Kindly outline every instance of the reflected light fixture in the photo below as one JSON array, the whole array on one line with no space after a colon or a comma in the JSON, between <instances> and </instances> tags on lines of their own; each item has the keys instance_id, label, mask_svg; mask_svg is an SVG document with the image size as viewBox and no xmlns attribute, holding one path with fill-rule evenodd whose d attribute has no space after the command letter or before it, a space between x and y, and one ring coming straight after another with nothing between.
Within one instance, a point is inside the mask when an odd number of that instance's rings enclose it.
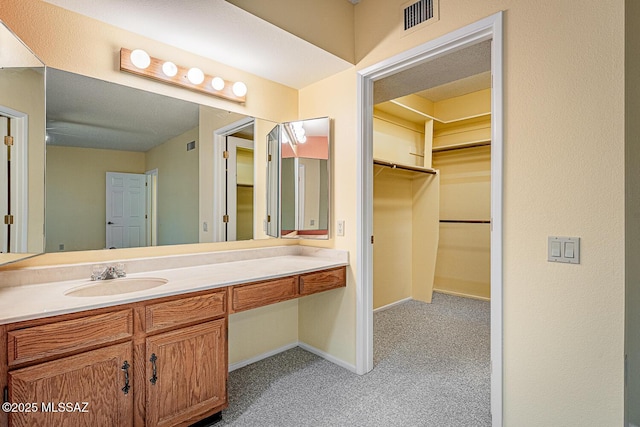
<instances>
[{"instance_id":1,"label":"reflected light fixture","mask_svg":"<svg viewBox=\"0 0 640 427\"><path fill-rule=\"evenodd\" d=\"M120 70L185 88L241 103L246 102L247 87L245 83L238 81L234 82L226 81L222 77L206 75L201 69L194 67L186 67L178 65L173 62L151 57L142 49L131 50L126 48L120 48Z\"/></svg>"},{"instance_id":2,"label":"reflected light fixture","mask_svg":"<svg viewBox=\"0 0 640 427\"><path fill-rule=\"evenodd\" d=\"M293 122L292 125L295 138L297 142L301 144L306 142L307 138L306 137L306 133L302 122Z\"/></svg>"}]
</instances>

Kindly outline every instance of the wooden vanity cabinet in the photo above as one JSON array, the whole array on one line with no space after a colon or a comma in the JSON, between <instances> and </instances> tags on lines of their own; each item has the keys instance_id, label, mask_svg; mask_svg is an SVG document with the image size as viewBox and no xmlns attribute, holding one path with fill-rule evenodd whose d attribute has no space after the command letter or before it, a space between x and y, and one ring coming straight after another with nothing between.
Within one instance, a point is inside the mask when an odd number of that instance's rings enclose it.
<instances>
[{"instance_id":1,"label":"wooden vanity cabinet","mask_svg":"<svg viewBox=\"0 0 640 427\"><path fill-rule=\"evenodd\" d=\"M0 326L1 345L0 372L8 401L21 405L16 413L0 414L0 426L187 426L218 412L227 407L227 290L218 289L71 314ZM30 412L24 412L25 405L29 406Z\"/></svg>"},{"instance_id":2,"label":"wooden vanity cabinet","mask_svg":"<svg viewBox=\"0 0 640 427\"><path fill-rule=\"evenodd\" d=\"M229 286L229 314L235 313L297 298L328 290L346 286L346 266L321 271L245 284Z\"/></svg>"},{"instance_id":3,"label":"wooden vanity cabinet","mask_svg":"<svg viewBox=\"0 0 640 427\"><path fill-rule=\"evenodd\" d=\"M88 426L133 426L133 394L122 391L133 382L131 365L132 359L132 343L122 343L15 370L9 371L8 378L9 401L21 406L15 406L15 412L8 413L8 419L11 426L64 426L73 427Z\"/></svg>"},{"instance_id":4,"label":"wooden vanity cabinet","mask_svg":"<svg viewBox=\"0 0 640 427\"><path fill-rule=\"evenodd\" d=\"M227 390L228 362L226 300L227 292L224 288L214 292L151 304L145 307L145 319L147 335L145 340L146 382L146 425L162 427L168 426L189 425L214 414L227 407Z\"/></svg>"},{"instance_id":5,"label":"wooden vanity cabinet","mask_svg":"<svg viewBox=\"0 0 640 427\"><path fill-rule=\"evenodd\" d=\"M299 275L299 295L304 296L337 288L346 286L346 266L337 268Z\"/></svg>"},{"instance_id":6,"label":"wooden vanity cabinet","mask_svg":"<svg viewBox=\"0 0 640 427\"><path fill-rule=\"evenodd\" d=\"M227 408L228 346L228 314L346 286L346 267L340 267L315 272L209 290L27 321L0 325L0 389L4 390L4 399L17 405L20 412L0 412L0 426L145 426L150 427L187 426ZM27 405L31 405L31 412L24 412Z\"/></svg>"},{"instance_id":7,"label":"wooden vanity cabinet","mask_svg":"<svg viewBox=\"0 0 640 427\"><path fill-rule=\"evenodd\" d=\"M227 369L226 318L213 321L149 337L146 341L146 353L148 357L146 390L147 394L147 425L159 427L181 425L189 425L201 419L214 414L227 406Z\"/></svg>"}]
</instances>

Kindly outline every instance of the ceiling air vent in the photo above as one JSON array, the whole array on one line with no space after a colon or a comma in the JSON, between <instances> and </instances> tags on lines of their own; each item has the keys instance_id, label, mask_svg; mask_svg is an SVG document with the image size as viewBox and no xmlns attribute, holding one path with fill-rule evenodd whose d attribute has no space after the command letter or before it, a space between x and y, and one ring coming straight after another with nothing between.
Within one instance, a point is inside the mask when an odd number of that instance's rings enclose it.
<instances>
[{"instance_id":1,"label":"ceiling air vent","mask_svg":"<svg viewBox=\"0 0 640 427\"><path fill-rule=\"evenodd\" d=\"M406 4L403 7L403 13L404 29L405 31L413 29L423 23L430 23L438 20L438 0L419 0L419 1Z\"/></svg>"}]
</instances>

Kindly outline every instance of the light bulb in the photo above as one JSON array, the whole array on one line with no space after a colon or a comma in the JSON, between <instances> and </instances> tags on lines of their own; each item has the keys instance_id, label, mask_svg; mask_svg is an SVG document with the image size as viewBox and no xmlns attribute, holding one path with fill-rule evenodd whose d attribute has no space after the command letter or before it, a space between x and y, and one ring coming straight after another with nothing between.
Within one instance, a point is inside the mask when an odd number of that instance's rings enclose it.
<instances>
[{"instance_id":1,"label":"light bulb","mask_svg":"<svg viewBox=\"0 0 640 427\"><path fill-rule=\"evenodd\" d=\"M134 66L140 69L145 69L149 66L151 61L150 57L144 50L140 49L136 49L131 52L130 59Z\"/></svg>"},{"instance_id":2,"label":"light bulb","mask_svg":"<svg viewBox=\"0 0 640 427\"><path fill-rule=\"evenodd\" d=\"M172 62L168 61L162 65L162 70L165 75L169 77L174 77L177 73L178 70L176 65Z\"/></svg>"},{"instance_id":3,"label":"light bulb","mask_svg":"<svg viewBox=\"0 0 640 427\"><path fill-rule=\"evenodd\" d=\"M222 78L218 77L214 77L212 80L212 85L213 89L220 91L220 90L224 89L225 83L225 82Z\"/></svg>"},{"instance_id":4,"label":"light bulb","mask_svg":"<svg viewBox=\"0 0 640 427\"><path fill-rule=\"evenodd\" d=\"M233 92L236 96L241 97L245 96L247 92L247 86L242 82L235 82L232 87Z\"/></svg>"},{"instance_id":5,"label":"light bulb","mask_svg":"<svg viewBox=\"0 0 640 427\"><path fill-rule=\"evenodd\" d=\"M204 75L203 71L198 68L189 68L187 75L188 80L192 83L192 84L197 85L201 84L204 80Z\"/></svg>"}]
</instances>

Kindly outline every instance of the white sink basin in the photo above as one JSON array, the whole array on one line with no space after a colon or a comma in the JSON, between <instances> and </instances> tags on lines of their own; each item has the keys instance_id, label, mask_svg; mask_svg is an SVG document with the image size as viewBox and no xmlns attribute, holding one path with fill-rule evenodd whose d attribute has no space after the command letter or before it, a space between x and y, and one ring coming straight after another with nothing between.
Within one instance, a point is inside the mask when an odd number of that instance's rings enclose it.
<instances>
[{"instance_id":1,"label":"white sink basin","mask_svg":"<svg viewBox=\"0 0 640 427\"><path fill-rule=\"evenodd\" d=\"M64 295L76 297L90 297L115 295L151 289L166 284L168 280L161 278L116 278L118 279L94 281L78 286L67 291Z\"/></svg>"}]
</instances>

